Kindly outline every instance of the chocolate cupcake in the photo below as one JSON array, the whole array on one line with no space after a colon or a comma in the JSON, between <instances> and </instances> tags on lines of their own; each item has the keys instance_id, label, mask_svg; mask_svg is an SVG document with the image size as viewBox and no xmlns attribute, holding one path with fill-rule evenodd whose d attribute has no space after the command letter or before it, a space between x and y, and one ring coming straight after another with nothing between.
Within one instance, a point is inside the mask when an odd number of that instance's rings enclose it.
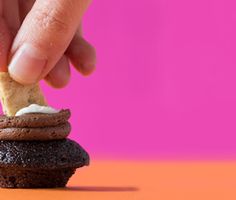
<instances>
[{"instance_id":1,"label":"chocolate cupcake","mask_svg":"<svg viewBox=\"0 0 236 200\"><path fill-rule=\"evenodd\" d=\"M50 114L33 113L10 117L4 116L0 116L0 187L9 188L43 188L64 187L77 168L85 166L89 164L89 154L76 142L66 138L70 132L70 125L67 120L70 118L70 110L63 110L58 113Z\"/></svg>"}]
</instances>

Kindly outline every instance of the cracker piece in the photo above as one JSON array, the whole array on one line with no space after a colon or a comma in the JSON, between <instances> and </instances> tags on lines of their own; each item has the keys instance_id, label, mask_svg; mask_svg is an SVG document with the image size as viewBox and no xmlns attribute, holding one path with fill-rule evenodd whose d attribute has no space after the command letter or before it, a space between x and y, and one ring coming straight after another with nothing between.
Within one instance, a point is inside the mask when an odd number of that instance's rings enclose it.
<instances>
[{"instance_id":1,"label":"cracker piece","mask_svg":"<svg viewBox=\"0 0 236 200\"><path fill-rule=\"evenodd\" d=\"M39 84L27 85L23 85L13 80L8 73L4 72L0 72L0 97L4 114L8 116L14 116L19 109L29 106L31 104L36 104L46 106L47 104L45 99L40 89Z\"/></svg>"}]
</instances>

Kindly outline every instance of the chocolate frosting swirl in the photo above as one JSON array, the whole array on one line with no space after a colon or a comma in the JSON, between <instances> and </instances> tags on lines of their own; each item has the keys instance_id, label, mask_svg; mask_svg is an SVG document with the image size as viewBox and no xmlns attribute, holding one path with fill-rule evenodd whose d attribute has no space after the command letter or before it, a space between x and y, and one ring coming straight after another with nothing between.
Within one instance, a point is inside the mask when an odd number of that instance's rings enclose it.
<instances>
[{"instance_id":1,"label":"chocolate frosting swirl","mask_svg":"<svg viewBox=\"0 0 236 200\"><path fill-rule=\"evenodd\" d=\"M62 110L58 113L49 114L35 113L26 114L19 116L15 116L9 117L4 115L0 116L0 140L11 140L15 141L30 140L54 140L63 139L67 137L71 131L71 127L68 121L70 117L70 109L65 109L67 110Z\"/></svg>"}]
</instances>

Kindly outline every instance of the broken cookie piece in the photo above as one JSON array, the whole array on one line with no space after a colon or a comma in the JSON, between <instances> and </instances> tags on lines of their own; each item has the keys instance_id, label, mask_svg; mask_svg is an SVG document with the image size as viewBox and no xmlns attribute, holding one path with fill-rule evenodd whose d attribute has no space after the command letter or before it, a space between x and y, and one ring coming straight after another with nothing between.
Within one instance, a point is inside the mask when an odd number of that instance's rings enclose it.
<instances>
[{"instance_id":1,"label":"broken cookie piece","mask_svg":"<svg viewBox=\"0 0 236 200\"><path fill-rule=\"evenodd\" d=\"M18 110L19 110L32 104L37 104L42 106L47 105L47 104L42 93L38 84L28 85L22 85L19 83L13 80L8 73L4 72L0 72L0 97L2 104L4 114L8 116L14 116Z\"/></svg>"}]
</instances>

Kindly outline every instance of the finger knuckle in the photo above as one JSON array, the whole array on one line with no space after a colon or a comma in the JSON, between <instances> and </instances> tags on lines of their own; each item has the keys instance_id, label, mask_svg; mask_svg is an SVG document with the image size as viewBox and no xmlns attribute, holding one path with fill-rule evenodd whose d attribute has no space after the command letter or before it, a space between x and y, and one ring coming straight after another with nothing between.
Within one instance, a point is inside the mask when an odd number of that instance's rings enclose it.
<instances>
[{"instance_id":1,"label":"finger knuckle","mask_svg":"<svg viewBox=\"0 0 236 200\"><path fill-rule=\"evenodd\" d=\"M67 32L69 28L68 29L68 25L65 21L61 13L58 11L54 9L48 10L50 9L46 10L39 9L35 11L36 15L36 17L34 18L36 22L40 28L45 29L50 32L51 31L54 33L58 33L58 34Z\"/></svg>"}]
</instances>

